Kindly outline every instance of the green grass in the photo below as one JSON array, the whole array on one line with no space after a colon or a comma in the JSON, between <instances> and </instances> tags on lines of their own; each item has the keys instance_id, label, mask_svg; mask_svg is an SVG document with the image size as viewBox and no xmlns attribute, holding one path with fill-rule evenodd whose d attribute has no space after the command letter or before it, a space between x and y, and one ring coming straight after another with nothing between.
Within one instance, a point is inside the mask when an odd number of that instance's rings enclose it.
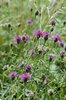
<instances>
[{"instance_id":1,"label":"green grass","mask_svg":"<svg viewBox=\"0 0 66 100\"><path fill-rule=\"evenodd\" d=\"M51 35L58 33L57 34L61 35L62 40L66 43L66 25L63 24L66 19L66 0L56 0L56 1L53 5L53 0L0 0L0 99L3 100L33 100L29 98L31 97L26 97L25 93L29 90L35 93L34 98L34 100L66 100L66 50L65 53L65 57L62 59L60 56L60 51L64 50L66 48L62 47L64 48L58 46L49 38L46 43L43 42L45 41L41 38L37 40L33 35L33 30L38 28L42 30L42 31L46 31L50 33L51 33ZM32 76L31 78L26 84L20 80L20 74L25 71L25 66L26 64L30 64L32 67L30 73ZM15 44L13 40L14 40L15 35L19 34L22 35L26 33L29 37L28 43L24 44L22 41L20 44ZM18 73L18 77L17 77L13 80L8 77L8 73L11 71L17 71ZM37 48L40 42L42 44L44 49L48 49L47 48L49 49L45 51L40 54L39 53ZM31 48L35 51L36 55L34 56L32 56L28 54L27 53L30 48ZM49 62L48 60L48 56L51 52L52 53L54 54L54 58L52 62ZM55 26L51 26L49 23L51 18L55 18L56 22L56 24ZM33 23L30 25L26 24L26 19L29 19L27 18L31 18L33 19ZM46 78L47 76L48 83L46 84L43 83L47 80L42 81L42 79L41 79L44 74ZM53 89L53 91L54 91L52 96L49 96L48 91L49 89ZM19 67L19 63L22 62L24 62L23 67ZM36 16L35 17L35 12L38 11L40 15ZM52 32L50 31L52 27L54 27L54 31ZM10 23L11 27L9 29L9 25ZM13 47L11 47L11 44L13 44ZM20 23L20 28L19 26ZM6 69L5 67L6 64ZM32 12L31 10L32 8Z\"/></svg>"}]
</instances>

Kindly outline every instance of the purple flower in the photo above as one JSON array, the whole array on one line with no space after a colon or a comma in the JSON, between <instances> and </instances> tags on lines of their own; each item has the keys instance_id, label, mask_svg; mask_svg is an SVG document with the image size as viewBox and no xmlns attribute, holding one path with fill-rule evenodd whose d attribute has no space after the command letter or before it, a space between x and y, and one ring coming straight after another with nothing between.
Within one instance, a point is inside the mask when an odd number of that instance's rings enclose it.
<instances>
[{"instance_id":1,"label":"purple flower","mask_svg":"<svg viewBox=\"0 0 66 100\"><path fill-rule=\"evenodd\" d=\"M47 32L42 32L41 35L42 33L42 38L43 36L45 40L47 40L49 35L49 33Z\"/></svg>"},{"instance_id":2,"label":"purple flower","mask_svg":"<svg viewBox=\"0 0 66 100\"><path fill-rule=\"evenodd\" d=\"M63 47L64 45L64 41L59 41L57 42L59 46Z\"/></svg>"},{"instance_id":3,"label":"purple flower","mask_svg":"<svg viewBox=\"0 0 66 100\"><path fill-rule=\"evenodd\" d=\"M31 78L31 74L27 73L22 73L20 79L21 77L21 81L22 79L25 83L26 82Z\"/></svg>"},{"instance_id":4,"label":"purple flower","mask_svg":"<svg viewBox=\"0 0 66 100\"><path fill-rule=\"evenodd\" d=\"M9 72L8 76L11 78L15 78L17 76L17 72L13 71L11 72Z\"/></svg>"},{"instance_id":5,"label":"purple flower","mask_svg":"<svg viewBox=\"0 0 66 100\"><path fill-rule=\"evenodd\" d=\"M28 24L32 24L33 20L31 19L27 19L26 22Z\"/></svg>"},{"instance_id":6,"label":"purple flower","mask_svg":"<svg viewBox=\"0 0 66 100\"><path fill-rule=\"evenodd\" d=\"M33 32L33 33L36 38L40 38L42 35L40 29L35 29Z\"/></svg>"},{"instance_id":7,"label":"purple flower","mask_svg":"<svg viewBox=\"0 0 66 100\"><path fill-rule=\"evenodd\" d=\"M20 35L15 36L15 40L14 38L15 42L20 43L22 38Z\"/></svg>"},{"instance_id":8,"label":"purple flower","mask_svg":"<svg viewBox=\"0 0 66 100\"><path fill-rule=\"evenodd\" d=\"M25 34L22 38L22 39L24 42L25 43L29 42L28 41L28 36L26 35Z\"/></svg>"},{"instance_id":9,"label":"purple flower","mask_svg":"<svg viewBox=\"0 0 66 100\"><path fill-rule=\"evenodd\" d=\"M31 65L27 64L26 67L26 71L30 71L31 69Z\"/></svg>"},{"instance_id":10,"label":"purple flower","mask_svg":"<svg viewBox=\"0 0 66 100\"><path fill-rule=\"evenodd\" d=\"M60 41L61 39L60 35L56 34L55 33L52 37L52 40L54 40L54 42Z\"/></svg>"}]
</instances>

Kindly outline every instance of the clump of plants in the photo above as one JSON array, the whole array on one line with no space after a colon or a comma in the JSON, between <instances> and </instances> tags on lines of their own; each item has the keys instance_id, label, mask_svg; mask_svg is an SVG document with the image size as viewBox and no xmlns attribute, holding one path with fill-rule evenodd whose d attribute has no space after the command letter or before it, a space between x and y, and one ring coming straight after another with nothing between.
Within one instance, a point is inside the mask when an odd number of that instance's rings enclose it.
<instances>
[{"instance_id":1,"label":"clump of plants","mask_svg":"<svg viewBox=\"0 0 66 100\"><path fill-rule=\"evenodd\" d=\"M53 0L40 1L38 0L14 0L4 1L4 0L1 2L0 9L1 13L0 20L0 99L3 100L56 100L54 99L61 100L66 100L66 33L66 21L65 17L66 13L65 0L59 0L61 1Z\"/></svg>"}]
</instances>

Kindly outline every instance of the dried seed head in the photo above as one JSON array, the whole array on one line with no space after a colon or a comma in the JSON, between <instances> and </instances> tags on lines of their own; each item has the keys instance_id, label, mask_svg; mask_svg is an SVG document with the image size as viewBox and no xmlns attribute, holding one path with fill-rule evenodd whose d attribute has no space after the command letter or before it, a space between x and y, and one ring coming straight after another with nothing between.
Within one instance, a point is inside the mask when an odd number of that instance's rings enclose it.
<instances>
[{"instance_id":1,"label":"dried seed head","mask_svg":"<svg viewBox=\"0 0 66 100\"><path fill-rule=\"evenodd\" d=\"M54 18L51 18L49 23L53 26L55 26L56 22Z\"/></svg>"},{"instance_id":2,"label":"dried seed head","mask_svg":"<svg viewBox=\"0 0 66 100\"><path fill-rule=\"evenodd\" d=\"M54 92L53 89L49 89L48 91L48 95L51 96L55 93Z\"/></svg>"},{"instance_id":3,"label":"dried seed head","mask_svg":"<svg viewBox=\"0 0 66 100\"><path fill-rule=\"evenodd\" d=\"M39 53L41 53L43 50L43 45L38 45L38 47L37 48Z\"/></svg>"},{"instance_id":4,"label":"dried seed head","mask_svg":"<svg viewBox=\"0 0 66 100\"><path fill-rule=\"evenodd\" d=\"M54 56L54 54L49 54L48 56L48 60L51 61L53 60Z\"/></svg>"},{"instance_id":5,"label":"dried seed head","mask_svg":"<svg viewBox=\"0 0 66 100\"><path fill-rule=\"evenodd\" d=\"M65 52L66 51L61 51L60 54L61 58L64 58Z\"/></svg>"},{"instance_id":6,"label":"dried seed head","mask_svg":"<svg viewBox=\"0 0 66 100\"><path fill-rule=\"evenodd\" d=\"M34 93L31 91L27 91L26 96L30 98L30 100L34 100Z\"/></svg>"}]
</instances>

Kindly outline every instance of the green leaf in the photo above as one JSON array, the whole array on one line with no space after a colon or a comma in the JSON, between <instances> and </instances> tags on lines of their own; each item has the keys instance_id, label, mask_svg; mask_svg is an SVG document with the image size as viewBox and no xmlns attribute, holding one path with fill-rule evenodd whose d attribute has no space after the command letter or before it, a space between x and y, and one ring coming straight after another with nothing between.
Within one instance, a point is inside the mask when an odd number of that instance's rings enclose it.
<instances>
[{"instance_id":1,"label":"green leaf","mask_svg":"<svg viewBox=\"0 0 66 100\"><path fill-rule=\"evenodd\" d=\"M0 35L0 45L4 43L4 39L2 35Z\"/></svg>"}]
</instances>

